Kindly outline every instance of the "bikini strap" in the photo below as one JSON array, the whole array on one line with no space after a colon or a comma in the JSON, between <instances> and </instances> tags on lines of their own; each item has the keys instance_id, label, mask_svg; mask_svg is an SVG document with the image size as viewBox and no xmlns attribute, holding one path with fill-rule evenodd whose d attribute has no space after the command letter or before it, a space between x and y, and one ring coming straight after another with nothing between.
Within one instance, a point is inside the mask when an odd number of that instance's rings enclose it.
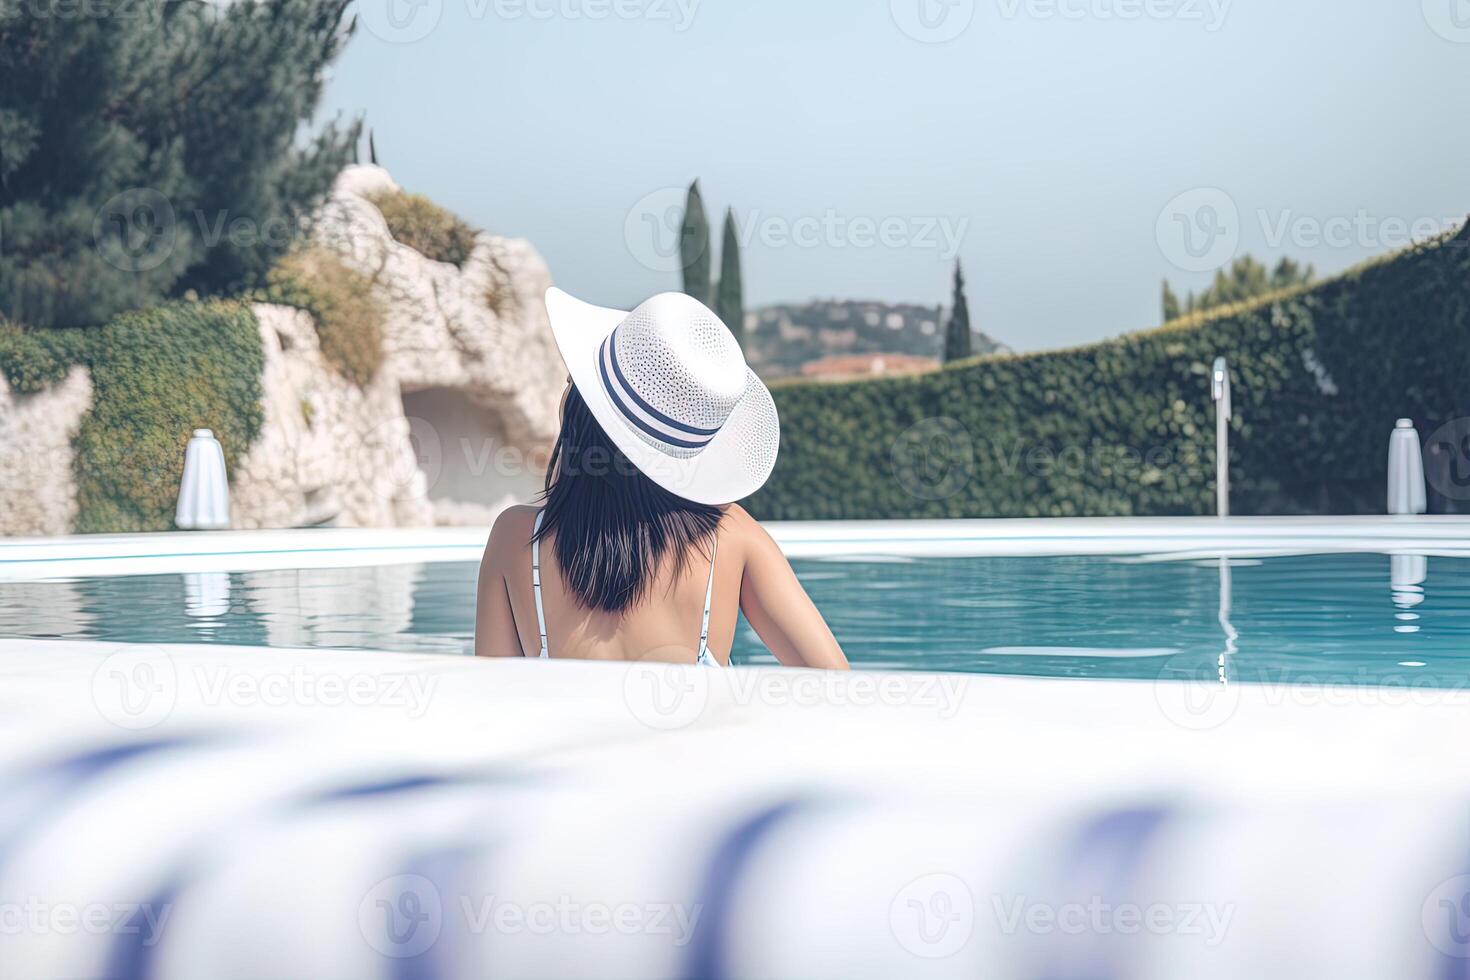
<instances>
[{"instance_id":1,"label":"bikini strap","mask_svg":"<svg viewBox=\"0 0 1470 980\"><path fill-rule=\"evenodd\" d=\"M717 550L718 538L716 537L712 545L711 556L711 563L704 601L699 649L699 653L702 658L707 652L707 644L712 597L712 591L715 568L715 561Z\"/></svg>"},{"instance_id":2,"label":"bikini strap","mask_svg":"<svg viewBox=\"0 0 1470 980\"><path fill-rule=\"evenodd\" d=\"M539 658L549 658L547 635L543 606L539 554L539 533L544 519L544 510L537 512L533 528L532 551L532 573L534 600L540 640Z\"/></svg>"}]
</instances>

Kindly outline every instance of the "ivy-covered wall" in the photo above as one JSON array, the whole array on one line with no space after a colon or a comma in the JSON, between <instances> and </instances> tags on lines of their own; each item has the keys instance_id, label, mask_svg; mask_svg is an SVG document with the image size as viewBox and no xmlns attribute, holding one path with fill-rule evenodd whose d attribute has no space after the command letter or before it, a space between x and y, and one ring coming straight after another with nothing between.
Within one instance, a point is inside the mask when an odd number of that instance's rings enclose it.
<instances>
[{"instance_id":1,"label":"ivy-covered wall","mask_svg":"<svg viewBox=\"0 0 1470 980\"><path fill-rule=\"evenodd\" d=\"M1214 416L1208 372L1218 354L1230 361L1235 414L1231 432L1232 505L1234 513L1383 512L1387 439L1397 417L1412 417L1423 427L1470 413L1470 232L1469 228L1364 265L1314 287L1192 316L1156 330L1073 350L962 362L920 377L831 383L789 383L772 390L782 419L782 448L771 482L746 503L762 519L948 518L1002 516L1190 515L1214 513Z\"/></svg>"},{"instance_id":2,"label":"ivy-covered wall","mask_svg":"<svg viewBox=\"0 0 1470 980\"><path fill-rule=\"evenodd\" d=\"M12 326L0 326L0 369L13 389L26 394L60 381L71 364L82 364L90 370L94 399L75 441L75 470L79 509L75 529L82 532L150 531L171 529L187 440L193 427L211 428L223 446L227 468L232 469L260 430L263 357L255 316L242 301L182 302L120 315L100 328L22 331Z\"/></svg>"}]
</instances>

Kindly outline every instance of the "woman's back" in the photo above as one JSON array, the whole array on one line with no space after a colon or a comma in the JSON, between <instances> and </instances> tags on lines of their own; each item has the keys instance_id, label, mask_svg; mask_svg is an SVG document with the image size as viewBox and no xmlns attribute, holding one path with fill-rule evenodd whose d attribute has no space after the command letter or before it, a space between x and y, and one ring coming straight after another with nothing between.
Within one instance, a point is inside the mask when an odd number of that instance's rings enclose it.
<instances>
[{"instance_id":1,"label":"woman's back","mask_svg":"<svg viewBox=\"0 0 1470 980\"><path fill-rule=\"evenodd\" d=\"M555 531L539 542L540 583L549 657L603 660L656 660L694 663L699 652L706 587L711 585L709 647L720 664L728 661L738 608L739 575L734 566L733 541L719 541L715 548L715 578L711 584L709 548L688 556L681 564L670 554L652 576L644 601L620 613L582 607L567 588L556 559ZM539 510L533 507L515 507L503 517L514 553L509 556L508 590L523 656L539 656L540 642L535 600L532 547L515 547L516 542L530 542Z\"/></svg>"},{"instance_id":2,"label":"woman's back","mask_svg":"<svg viewBox=\"0 0 1470 980\"><path fill-rule=\"evenodd\" d=\"M706 588L711 590L708 648L716 663L727 664L741 608L764 642L783 664L837 668L847 665L836 642L770 536L738 504L726 507L716 531L714 575L711 583L708 549L692 547L681 564L670 554L652 575L642 600L619 612L592 609L579 602L568 588L555 558L554 531L540 542L540 577L548 653L551 658L695 663L698 657ZM540 639L534 592L531 542L538 508L514 506L497 520L481 566L475 651L482 656L540 656Z\"/></svg>"}]
</instances>

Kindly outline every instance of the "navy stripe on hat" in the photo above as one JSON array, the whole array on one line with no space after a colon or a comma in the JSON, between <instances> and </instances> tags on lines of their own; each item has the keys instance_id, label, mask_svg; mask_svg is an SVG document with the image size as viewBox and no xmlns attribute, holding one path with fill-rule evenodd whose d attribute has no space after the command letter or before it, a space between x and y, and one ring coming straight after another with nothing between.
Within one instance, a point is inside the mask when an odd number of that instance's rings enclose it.
<instances>
[{"instance_id":1,"label":"navy stripe on hat","mask_svg":"<svg viewBox=\"0 0 1470 980\"><path fill-rule=\"evenodd\" d=\"M616 330L604 341L608 351L608 360L612 367L614 376L637 406L657 420L678 430L694 436L712 436L718 433L719 428L709 429L697 427L672 418L660 412L640 397L622 373L616 355Z\"/></svg>"},{"instance_id":2,"label":"navy stripe on hat","mask_svg":"<svg viewBox=\"0 0 1470 980\"><path fill-rule=\"evenodd\" d=\"M599 358L599 371L605 392L613 405L629 423L653 438L673 446L690 449L701 449L710 442L720 429L704 429L674 420L652 408L633 390L624 377L616 360L614 336L610 335L602 345ZM641 412L632 407L631 402L637 405ZM608 368L609 364L613 370L610 375Z\"/></svg>"}]
</instances>

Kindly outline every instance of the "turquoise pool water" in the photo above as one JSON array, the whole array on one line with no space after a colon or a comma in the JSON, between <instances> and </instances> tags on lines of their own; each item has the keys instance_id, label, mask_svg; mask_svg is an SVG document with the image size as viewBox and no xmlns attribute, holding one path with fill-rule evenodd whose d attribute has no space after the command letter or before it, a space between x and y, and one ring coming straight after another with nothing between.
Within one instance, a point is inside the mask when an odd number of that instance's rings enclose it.
<instances>
[{"instance_id":1,"label":"turquoise pool water","mask_svg":"<svg viewBox=\"0 0 1470 980\"><path fill-rule=\"evenodd\" d=\"M1214 677L1221 669L1233 681L1383 683L1452 687L1470 684L1470 559L1328 555L1243 560L1159 561L1112 557L1037 557L794 562L799 575L857 667L1080 677ZM0 636L167 643L208 642L279 646L363 647L412 652L467 653L471 646L475 565L454 563L358 568L120 577L0 584ZM773 662L743 620L733 654L736 664Z\"/></svg>"}]
</instances>

